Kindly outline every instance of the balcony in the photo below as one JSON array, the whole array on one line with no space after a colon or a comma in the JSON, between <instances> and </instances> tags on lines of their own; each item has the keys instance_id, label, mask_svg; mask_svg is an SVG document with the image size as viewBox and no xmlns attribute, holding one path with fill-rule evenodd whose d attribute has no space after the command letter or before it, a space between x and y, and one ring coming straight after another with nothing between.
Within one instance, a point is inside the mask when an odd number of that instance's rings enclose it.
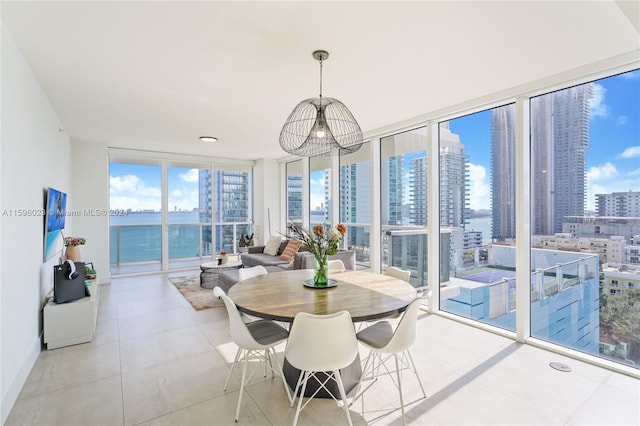
<instances>
[{"instance_id":1,"label":"balcony","mask_svg":"<svg viewBox=\"0 0 640 426\"><path fill-rule=\"evenodd\" d=\"M215 225L217 238L215 250L212 243L212 226L208 224L189 223L185 224L171 224L167 225L168 233L168 270L192 268L197 268L201 263L211 259L214 254L224 250L231 254L237 254L239 249L237 245L241 234L250 233L251 224L247 222L223 222ZM115 276L119 275L162 271L162 225L157 224L131 225L110 225L110 254L111 274Z\"/></svg>"}]
</instances>

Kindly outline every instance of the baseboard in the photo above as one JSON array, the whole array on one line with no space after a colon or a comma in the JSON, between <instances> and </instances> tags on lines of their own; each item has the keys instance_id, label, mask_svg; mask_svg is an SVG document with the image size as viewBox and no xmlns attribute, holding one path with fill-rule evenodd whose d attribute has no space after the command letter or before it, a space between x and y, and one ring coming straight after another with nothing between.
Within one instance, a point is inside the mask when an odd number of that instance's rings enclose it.
<instances>
[{"instance_id":1,"label":"baseboard","mask_svg":"<svg viewBox=\"0 0 640 426\"><path fill-rule=\"evenodd\" d=\"M40 334L26 358L18 374L11 384L5 395L2 396L1 403L1 424L4 425L31 371L41 351L42 334Z\"/></svg>"}]
</instances>

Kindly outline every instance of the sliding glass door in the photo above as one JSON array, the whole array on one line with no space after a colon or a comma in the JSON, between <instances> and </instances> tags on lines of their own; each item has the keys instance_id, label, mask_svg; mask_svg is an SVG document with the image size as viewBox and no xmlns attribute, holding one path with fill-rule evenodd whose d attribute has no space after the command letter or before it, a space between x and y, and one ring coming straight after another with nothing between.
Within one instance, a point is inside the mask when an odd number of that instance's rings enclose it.
<instances>
[{"instance_id":1,"label":"sliding glass door","mask_svg":"<svg viewBox=\"0 0 640 426\"><path fill-rule=\"evenodd\" d=\"M111 273L116 275L130 273L160 271L163 251L162 238L162 219L161 215L162 197L162 166L159 161L147 164L119 162L110 162L110 209L119 213L110 216L110 255Z\"/></svg>"},{"instance_id":2,"label":"sliding glass door","mask_svg":"<svg viewBox=\"0 0 640 426\"><path fill-rule=\"evenodd\" d=\"M110 166L110 206L112 211L123 212L110 218L110 250L111 274L116 275L197 267L222 250L237 254L241 237L248 239L255 231L252 220L252 176L250 167L216 167L212 164L201 164L164 160L133 160L129 161L111 161Z\"/></svg>"}]
</instances>

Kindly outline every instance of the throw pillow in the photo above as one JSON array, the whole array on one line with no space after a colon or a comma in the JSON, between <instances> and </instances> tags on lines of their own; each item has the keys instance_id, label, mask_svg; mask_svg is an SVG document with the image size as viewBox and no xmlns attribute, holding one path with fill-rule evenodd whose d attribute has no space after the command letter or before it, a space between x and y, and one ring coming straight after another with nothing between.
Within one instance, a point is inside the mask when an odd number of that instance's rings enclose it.
<instances>
[{"instance_id":1,"label":"throw pillow","mask_svg":"<svg viewBox=\"0 0 640 426\"><path fill-rule=\"evenodd\" d=\"M271 236L265 245L263 252L264 253L270 255L275 256L278 254L278 250L280 246L281 241L281 237L277 236Z\"/></svg>"},{"instance_id":2,"label":"throw pillow","mask_svg":"<svg viewBox=\"0 0 640 426\"><path fill-rule=\"evenodd\" d=\"M302 243L301 241L292 240L290 241L289 241L285 249L282 254L281 253L280 259L287 261L291 261L298 250Z\"/></svg>"}]
</instances>

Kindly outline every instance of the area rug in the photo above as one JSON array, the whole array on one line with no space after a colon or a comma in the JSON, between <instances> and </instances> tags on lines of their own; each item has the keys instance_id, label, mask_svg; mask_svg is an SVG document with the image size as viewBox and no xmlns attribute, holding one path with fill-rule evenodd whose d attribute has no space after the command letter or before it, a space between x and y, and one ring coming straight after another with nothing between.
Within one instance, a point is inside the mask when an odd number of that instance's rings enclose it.
<instances>
[{"instance_id":1,"label":"area rug","mask_svg":"<svg viewBox=\"0 0 640 426\"><path fill-rule=\"evenodd\" d=\"M181 294L192 306L196 311L224 306L224 303L218 298L214 296L212 289L200 288L200 279L199 274L195 276L188 276L169 278L169 280L177 289Z\"/></svg>"}]
</instances>

